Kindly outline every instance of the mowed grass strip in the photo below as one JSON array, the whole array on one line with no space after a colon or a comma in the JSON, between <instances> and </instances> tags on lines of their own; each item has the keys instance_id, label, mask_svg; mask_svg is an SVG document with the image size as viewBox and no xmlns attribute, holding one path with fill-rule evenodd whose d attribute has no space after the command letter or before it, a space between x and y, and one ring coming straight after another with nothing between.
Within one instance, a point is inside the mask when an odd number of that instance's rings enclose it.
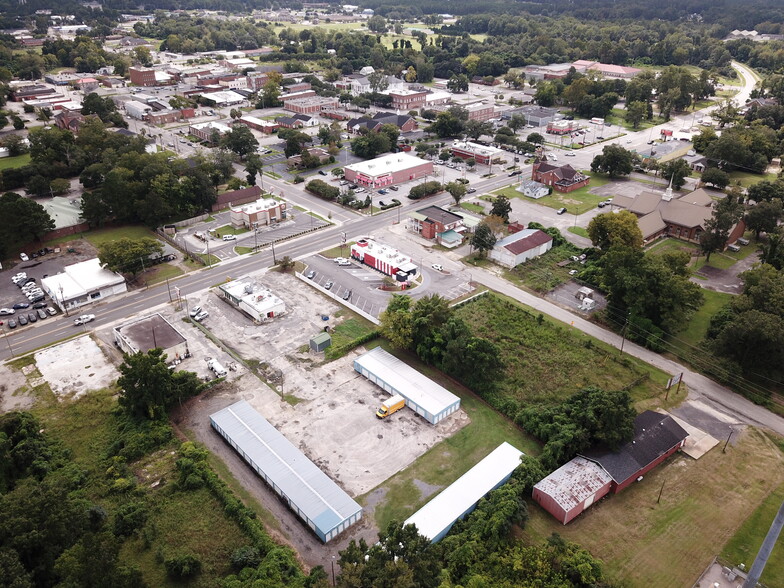
<instances>
[{"instance_id":1,"label":"mowed grass strip","mask_svg":"<svg viewBox=\"0 0 784 588\"><path fill-rule=\"evenodd\" d=\"M698 460L678 454L647 474L642 481L617 494L606 498L565 526L533 502L529 502L530 519L521 539L528 543L538 543L556 532L566 539L578 543L603 561L610 579L628 587L692 586L726 541L732 537L770 493L784 483L784 455L767 436L756 430L750 429L735 438L736 444L722 453L720 444ZM656 502L664 483L661 502ZM780 582L768 586L781 586Z\"/></svg>"},{"instance_id":2,"label":"mowed grass strip","mask_svg":"<svg viewBox=\"0 0 784 588\"><path fill-rule=\"evenodd\" d=\"M493 341L498 347L507 368L490 403L498 406L512 400L522 407L534 404L555 404L585 387L593 385L608 390L617 390L631 385L630 392L636 400L649 398L660 393L667 378L663 373L633 358L619 355L618 351L568 326L530 312L520 304L495 294L491 294L475 299L458 308L456 314L468 323L475 334Z\"/></svg>"},{"instance_id":3,"label":"mowed grass strip","mask_svg":"<svg viewBox=\"0 0 784 588\"><path fill-rule=\"evenodd\" d=\"M376 507L374 515L379 528L383 529L392 519L403 521L431 499L441 490L453 482L505 441L529 455L537 455L541 449L538 443L508 419L496 411L471 391L449 379L440 372L422 363L413 355L393 348L387 342L381 342L384 348L461 398L461 407L470 419L470 423L450 437L440 442L420 457L409 467L388 479L377 488L359 498L360 504L365 505L372 501L374 492L383 492L384 496ZM423 497L417 482L440 488L434 494ZM368 349L375 346L375 342L367 345Z\"/></svg>"}]
</instances>

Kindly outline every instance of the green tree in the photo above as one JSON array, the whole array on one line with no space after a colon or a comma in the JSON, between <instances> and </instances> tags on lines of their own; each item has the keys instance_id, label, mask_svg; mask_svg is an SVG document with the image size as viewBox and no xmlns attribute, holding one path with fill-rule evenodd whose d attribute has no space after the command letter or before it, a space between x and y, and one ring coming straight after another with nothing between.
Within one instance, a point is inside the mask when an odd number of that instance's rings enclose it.
<instances>
[{"instance_id":1,"label":"green tree","mask_svg":"<svg viewBox=\"0 0 784 588\"><path fill-rule=\"evenodd\" d=\"M368 19L367 24L368 29L373 32L382 33L386 32L387 28L387 24L386 19L379 15L374 15Z\"/></svg>"},{"instance_id":2,"label":"green tree","mask_svg":"<svg viewBox=\"0 0 784 588\"><path fill-rule=\"evenodd\" d=\"M628 211L623 210L616 213L606 213L595 216L589 223L587 229L588 235L594 246L606 252L610 247L618 245L635 249L641 249L643 244L643 236L639 228L636 215Z\"/></svg>"},{"instance_id":3,"label":"green tree","mask_svg":"<svg viewBox=\"0 0 784 588\"><path fill-rule=\"evenodd\" d=\"M249 155L256 152L258 146L258 142L248 127L244 125L235 125L229 132L224 134L221 139L220 144L227 149L235 153L244 159Z\"/></svg>"},{"instance_id":4,"label":"green tree","mask_svg":"<svg viewBox=\"0 0 784 588\"><path fill-rule=\"evenodd\" d=\"M730 184L730 178L727 172L715 167L711 167L706 169L701 176L702 183L706 184L710 184L719 189L724 189Z\"/></svg>"},{"instance_id":5,"label":"green tree","mask_svg":"<svg viewBox=\"0 0 784 588\"><path fill-rule=\"evenodd\" d=\"M458 93L467 92L469 85L469 81L468 77L464 74L459 74L455 75L452 75L447 82L447 88L450 92L454 93Z\"/></svg>"},{"instance_id":6,"label":"green tree","mask_svg":"<svg viewBox=\"0 0 784 588\"><path fill-rule=\"evenodd\" d=\"M536 132L531 132L527 137L527 142L537 145L543 145L545 141L544 137L540 133Z\"/></svg>"},{"instance_id":7,"label":"green tree","mask_svg":"<svg viewBox=\"0 0 784 588\"><path fill-rule=\"evenodd\" d=\"M731 194L714 204L711 218L705 222L704 230L699 239L702 252L706 255L706 263L713 252L723 250L727 243L731 230L743 216L743 207L736 196Z\"/></svg>"},{"instance_id":8,"label":"green tree","mask_svg":"<svg viewBox=\"0 0 784 588\"><path fill-rule=\"evenodd\" d=\"M685 183L685 179L691 175L691 169L687 162L682 159L678 158L673 160L668 161L661 165L661 176L669 183L671 182L672 186L675 190L679 190Z\"/></svg>"},{"instance_id":9,"label":"green tree","mask_svg":"<svg viewBox=\"0 0 784 588\"><path fill-rule=\"evenodd\" d=\"M98 251L99 261L111 271L129 274L134 277L145 267L149 267L149 256L156 254L160 255L164 249L157 239L146 237L138 239L123 238L113 241L109 241L99 246Z\"/></svg>"},{"instance_id":10,"label":"green tree","mask_svg":"<svg viewBox=\"0 0 784 588\"><path fill-rule=\"evenodd\" d=\"M591 170L595 173L600 173L605 174L612 178L629 174L633 171L634 154L620 145L611 144L603 147L602 153L595 156L591 164Z\"/></svg>"},{"instance_id":11,"label":"green tree","mask_svg":"<svg viewBox=\"0 0 784 588\"><path fill-rule=\"evenodd\" d=\"M398 348L407 349L411 348L413 341L413 328L411 314L412 299L408 296L394 294L385 311L381 313L380 318L381 331L384 337Z\"/></svg>"},{"instance_id":12,"label":"green tree","mask_svg":"<svg viewBox=\"0 0 784 588\"><path fill-rule=\"evenodd\" d=\"M480 223L475 230L470 242L472 247L478 251L480 257L484 257L488 251L492 250L498 240L488 225L484 223Z\"/></svg>"},{"instance_id":13,"label":"green tree","mask_svg":"<svg viewBox=\"0 0 784 588\"><path fill-rule=\"evenodd\" d=\"M467 192L467 188L465 184L456 181L447 183L444 187L446 191L450 193L454 200L456 206L459 205L460 201Z\"/></svg>"},{"instance_id":14,"label":"green tree","mask_svg":"<svg viewBox=\"0 0 784 588\"><path fill-rule=\"evenodd\" d=\"M511 203L506 196L500 195L494 199L490 212L490 215L502 218L505 222L509 222L509 216L512 210Z\"/></svg>"},{"instance_id":15,"label":"green tree","mask_svg":"<svg viewBox=\"0 0 784 588\"><path fill-rule=\"evenodd\" d=\"M388 135L383 133L370 132L351 141L352 152L359 157L367 159L372 159L382 153L387 152L391 149L391 144Z\"/></svg>"},{"instance_id":16,"label":"green tree","mask_svg":"<svg viewBox=\"0 0 784 588\"><path fill-rule=\"evenodd\" d=\"M427 128L427 132L434 133L440 138L452 137L461 135L464 128L464 123L451 112L440 112L435 121Z\"/></svg>"},{"instance_id":17,"label":"green tree","mask_svg":"<svg viewBox=\"0 0 784 588\"><path fill-rule=\"evenodd\" d=\"M745 219L747 228L754 231L756 240L759 241L760 233L764 232L769 234L775 230L784 215L784 211L781 199L776 199L769 201L762 201L746 210Z\"/></svg>"},{"instance_id":18,"label":"green tree","mask_svg":"<svg viewBox=\"0 0 784 588\"><path fill-rule=\"evenodd\" d=\"M634 129L637 129L647 113L647 102L635 101L627 104L625 115L625 121L630 124L631 124Z\"/></svg>"}]
</instances>

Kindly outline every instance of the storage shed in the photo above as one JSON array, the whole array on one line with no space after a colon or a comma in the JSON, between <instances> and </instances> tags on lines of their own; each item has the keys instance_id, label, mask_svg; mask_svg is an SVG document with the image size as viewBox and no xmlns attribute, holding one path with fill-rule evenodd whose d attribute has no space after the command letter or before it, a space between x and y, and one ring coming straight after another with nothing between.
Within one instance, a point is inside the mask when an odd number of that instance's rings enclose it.
<instances>
[{"instance_id":1,"label":"storage shed","mask_svg":"<svg viewBox=\"0 0 784 588\"><path fill-rule=\"evenodd\" d=\"M565 525L610 492L612 480L610 476L600 465L581 457L576 457L537 483L533 490L533 499L552 515L560 522Z\"/></svg>"},{"instance_id":2,"label":"storage shed","mask_svg":"<svg viewBox=\"0 0 784 588\"><path fill-rule=\"evenodd\" d=\"M309 340L310 349L317 352L321 352L331 345L331 336L326 332L322 332L317 335L313 337Z\"/></svg>"},{"instance_id":3,"label":"storage shed","mask_svg":"<svg viewBox=\"0 0 784 588\"><path fill-rule=\"evenodd\" d=\"M406 399L406 405L432 424L436 424L460 408L460 398L450 392L380 347L377 347L354 360L354 369L392 395L399 394Z\"/></svg>"},{"instance_id":4,"label":"storage shed","mask_svg":"<svg viewBox=\"0 0 784 588\"><path fill-rule=\"evenodd\" d=\"M403 525L415 524L420 534L430 539L435 544L447 534L455 522L474 510L479 501L488 493L504 484L509 478L524 454L505 441L457 480L449 486L408 519Z\"/></svg>"},{"instance_id":5,"label":"storage shed","mask_svg":"<svg viewBox=\"0 0 784 588\"><path fill-rule=\"evenodd\" d=\"M324 542L328 542L351 525L359 521L362 515L362 508L344 491L245 401L240 401L210 415L210 424L267 483L283 500L313 531Z\"/></svg>"}]
</instances>

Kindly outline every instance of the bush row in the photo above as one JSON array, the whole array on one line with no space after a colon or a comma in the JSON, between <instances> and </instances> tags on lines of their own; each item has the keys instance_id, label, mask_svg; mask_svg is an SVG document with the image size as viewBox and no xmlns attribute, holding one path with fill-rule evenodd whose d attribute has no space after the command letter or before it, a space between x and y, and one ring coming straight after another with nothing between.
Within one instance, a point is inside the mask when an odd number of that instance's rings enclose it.
<instances>
[{"instance_id":1,"label":"bush row","mask_svg":"<svg viewBox=\"0 0 784 588\"><path fill-rule=\"evenodd\" d=\"M437 193L443 190L443 187L441 183L437 181L428 181L414 187L409 191L409 198L413 200L417 200Z\"/></svg>"},{"instance_id":2,"label":"bush row","mask_svg":"<svg viewBox=\"0 0 784 588\"><path fill-rule=\"evenodd\" d=\"M340 192L338 188L330 185L324 181L319 179L315 179L306 184L306 190L319 197L326 200L332 201L336 200L340 196Z\"/></svg>"}]
</instances>

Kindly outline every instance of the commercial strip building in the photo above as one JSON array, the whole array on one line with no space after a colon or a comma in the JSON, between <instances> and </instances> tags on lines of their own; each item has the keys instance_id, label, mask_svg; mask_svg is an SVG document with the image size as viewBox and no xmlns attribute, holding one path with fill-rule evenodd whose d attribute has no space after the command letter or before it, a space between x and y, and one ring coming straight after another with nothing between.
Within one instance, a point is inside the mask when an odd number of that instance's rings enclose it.
<instances>
[{"instance_id":1,"label":"commercial strip building","mask_svg":"<svg viewBox=\"0 0 784 588\"><path fill-rule=\"evenodd\" d=\"M115 345L127 354L144 353L156 348L161 348L170 362L190 356L187 341L183 334L170 323L160 313L156 313L151 315L135 319L113 328Z\"/></svg>"},{"instance_id":2,"label":"commercial strip building","mask_svg":"<svg viewBox=\"0 0 784 588\"><path fill-rule=\"evenodd\" d=\"M636 481L642 481L644 475L660 464L684 445L688 433L670 416L648 410L637 416L634 422L634 437L618 451L594 450L586 451L540 481L534 486L533 499L562 523L566 524L607 494L620 492Z\"/></svg>"},{"instance_id":3,"label":"commercial strip building","mask_svg":"<svg viewBox=\"0 0 784 588\"><path fill-rule=\"evenodd\" d=\"M453 141L451 149L453 155L464 159L469 159L473 158L477 164L484 165L489 165L493 159L505 155L503 150L490 146L481 145L477 143L469 142Z\"/></svg>"},{"instance_id":4,"label":"commercial strip building","mask_svg":"<svg viewBox=\"0 0 784 588\"><path fill-rule=\"evenodd\" d=\"M245 277L222 284L218 287L220 298L242 311L257 322L265 322L286 312L285 303L267 288L249 277Z\"/></svg>"},{"instance_id":5,"label":"commercial strip building","mask_svg":"<svg viewBox=\"0 0 784 588\"><path fill-rule=\"evenodd\" d=\"M328 542L362 518L362 508L355 501L245 401L240 401L210 415L210 423L214 430L224 438L265 482L278 494L294 513L302 519L321 541Z\"/></svg>"},{"instance_id":6,"label":"commercial strip building","mask_svg":"<svg viewBox=\"0 0 784 588\"><path fill-rule=\"evenodd\" d=\"M94 258L89 260L66 266L61 273L41 279L41 287L55 302L62 311L70 310L103 300L108 297L126 292L127 288L125 278L120 275L102 267L98 258Z\"/></svg>"},{"instance_id":7,"label":"commercial strip building","mask_svg":"<svg viewBox=\"0 0 784 588\"><path fill-rule=\"evenodd\" d=\"M271 198L261 198L246 205L231 208L230 220L232 225L237 228L242 227L250 229L278 222L286 218L287 203Z\"/></svg>"},{"instance_id":8,"label":"commercial strip building","mask_svg":"<svg viewBox=\"0 0 784 588\"><path fill-rule=\"evenodd\" d=\"M420 159L403 152L381 156L371 160L363 161L348 165L344 167L344 175L346 180L368 187L375 188L392 185L407 181L414 180L432 174L433 170L433 165L432 161Z\"/></svg>"},{"instance_id":9,"label":"commercial strip building","mask_svg":"<svg viewBox=\"0 0 784 588\"><path fill-rule=\"evenodd\" d=\"M316 96L285 100L283 109L302 114L317 114L324 110L329 110L336 109L339 103L338 98Z\"/></svg>"},{"instance_id":10,"label":"commercial strip building","mask_svg":"<svg viewBox=\"0 0 784 588\"><path fill-rule=\"evenodd\" d=\"M395 248L380 242L369 239L361 239L351 246L351 257L362 263L387 275L394 277L397 281L404 282L417 274L417 267L410 256L403 254Z\"/></svg>"},{"instance_id":11,"label":"commercial strip building","mask_svg":"<svg viewBox=\"0 0 784 588\"><path fill-rule=\"evenodd\" d=\"M413 523L420 534L430 539L431 543L435 543L442 539L456 522L472 511L486 494L504 484L519 465L523 453L505 441L457 480L450 485L418 511L404 522L404 526Z\"/></svg>"},{"instance_id":12,"label":"commercial strip building","mask_svg":"<svg viewBox=\"0 0 784 588\"><path fill-rule=\"evenodd\" d=\"M399 394L405 398L407 406L433 425L460 409L460 398L378 346L354 360L353 366L356 371L392 395Z\"/></svg>"}]
</instances>

